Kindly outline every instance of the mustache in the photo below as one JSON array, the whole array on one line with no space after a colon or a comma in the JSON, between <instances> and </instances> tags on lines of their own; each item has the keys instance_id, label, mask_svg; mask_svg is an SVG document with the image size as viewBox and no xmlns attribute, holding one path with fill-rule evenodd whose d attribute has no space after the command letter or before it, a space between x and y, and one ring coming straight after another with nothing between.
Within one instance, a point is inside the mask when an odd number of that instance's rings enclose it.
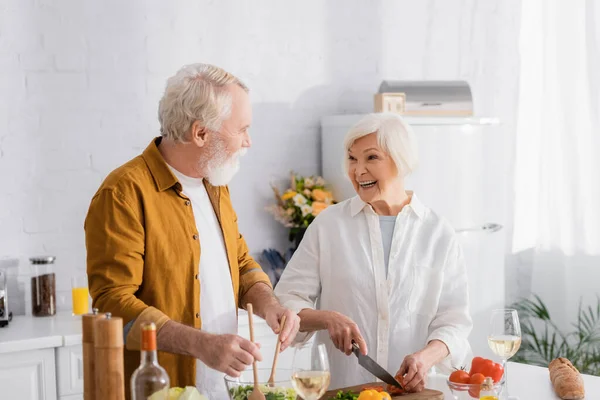
<instances>
[{"instance_id":1,"label":"mustache","mask_svg":"<svg viewBox=\"0 0 600 400\"><path fill-rule=\"evenodd\" d=\"M241 157L245 155L246 155L248 149L246 148L242 148L238 150L234 155L235 158Z\"/></svg>"}]
</instances>

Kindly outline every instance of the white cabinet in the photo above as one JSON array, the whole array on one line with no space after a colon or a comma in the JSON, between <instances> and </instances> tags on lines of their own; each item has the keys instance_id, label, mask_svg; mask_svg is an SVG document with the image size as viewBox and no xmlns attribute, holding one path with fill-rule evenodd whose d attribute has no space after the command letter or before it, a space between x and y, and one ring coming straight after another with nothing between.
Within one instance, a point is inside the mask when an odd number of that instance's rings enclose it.
<instances>
[{"instance_id":1,"label":"white cabinet","mask_svg":"<svg viewBox=\"0 0 600 400\"><path fill-rule=\"evenodd\" d=\"M79 395L81 398L83 391L83 370L82 347L81 345L73 345L56 348L57 377L58 389L58 394L62 400L62 396L73 395Z\"/></svg>"},{"instance_id":2,"label":"white cabinet","mask_svg":"<svg viewBox=\"0 0 600 400\"><path fill-rule=\"evenodd\" d=\"M22 351L0 354L0 399L39 400L83 400L83 370L82 345L73 345L60 347L35 350Z\"/></svg>"},{"instance_id":3,"label":"white cabinet","mask_svg":"<svg viewBox=\"0 0 600 400\"><path fill-rule=\"evenodd\" d=\"M36 400L53 400L57 399L55 368L55 361L54 348L34 350L0 354L0 398L5 399Z\"/></svg>"}]
</instances>

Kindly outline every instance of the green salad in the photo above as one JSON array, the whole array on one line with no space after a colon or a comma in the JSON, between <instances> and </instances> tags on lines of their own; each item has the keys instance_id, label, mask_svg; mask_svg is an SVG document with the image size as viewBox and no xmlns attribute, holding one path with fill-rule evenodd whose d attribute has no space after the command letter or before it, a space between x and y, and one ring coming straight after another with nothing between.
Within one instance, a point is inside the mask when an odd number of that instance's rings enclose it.
<instances>
[{"instance_id":1,"label":"green salad","mask_svg":"<svg viewBox=\"0 0 600 400\"><path fill-rule=\"evenodd\" d=\"M338 391L334 399L337 400L357 400L359 394L351 391Z\"/></svg>"},{"instance_id":2,"label":"green salad","mask_svg":"<svg viewBox=\"0 0 600 400\"><path fill-rule=\"evenodd\" d=\"M292 388L270 387L266 385L260 385L259 387L260 391L264 394L266 400L296 400L296 391ZM230 393L233 400L247 400L249 395L253 391L254 387L251 385L247 385L243 386L239 386L230 389Z\"/></svg>"}]
</instances>

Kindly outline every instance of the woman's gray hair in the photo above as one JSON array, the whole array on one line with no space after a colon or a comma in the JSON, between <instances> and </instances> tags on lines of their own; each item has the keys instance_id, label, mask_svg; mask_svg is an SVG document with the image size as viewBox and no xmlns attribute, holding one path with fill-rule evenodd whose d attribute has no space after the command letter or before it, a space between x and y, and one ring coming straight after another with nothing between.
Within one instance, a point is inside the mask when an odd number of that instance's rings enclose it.
<instances>
[{"instance_id":1,"label":"woman's gray hair","mask_svg":"<svg viewBox=\"0 0 600 400\"><path fill-rule=\"evenodd\" d=\"M386 113L372 113L365 116L349 130L344 139L344 166L347 176L348 172L348 151L355 141L372 133L376 133L379 146L392 158L400 174L405 177L411 173L418 165L418 153L416 137L410 125L406 123L402 117L397 114L388 112Z\"/></svg>"},{"instance_id":2,"label":"woman's gray hair","mask_svg":"<svg viewBox=\"0 0 600 400\"><path fill-rule=\"evenodd\" d=\"M219 131L222 122L229 117L231 110L231 95L224 89L227 85L236 84L248 93L248 88L235 76L220 68L212 65L197 63L182 67L175 75L168 79L164 94L159 103L158 115L161 126L161 135L174 141L185 142L185 136L194 122L199 121L203 126L212 131Z\"/></svg>"}]
</instances>

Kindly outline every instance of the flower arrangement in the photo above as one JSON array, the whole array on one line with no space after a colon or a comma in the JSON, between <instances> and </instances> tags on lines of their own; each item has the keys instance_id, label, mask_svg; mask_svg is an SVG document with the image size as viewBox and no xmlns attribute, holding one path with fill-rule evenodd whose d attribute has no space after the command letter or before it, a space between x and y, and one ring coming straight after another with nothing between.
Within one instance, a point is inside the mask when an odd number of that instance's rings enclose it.
<instances>
[{"instance_id":1,"label":"flower arrangement","mask_svg":"<svg viewBox=\"0 0 600 400\"><path fill-rule=\"evenodd\" d=\"M314 176L304 177L297 175L291 172L290 187L282 194L275 186L271 185L276 199L276 204L267 207L267 210L274 216L276 220L283 224L286 228L290 228L289 240L294 241L298 235L303 235L303 233L316 216L329 206L335 203L331 191L327 190L325 180L319 176Z\"/></svg>"}]
</instances>

